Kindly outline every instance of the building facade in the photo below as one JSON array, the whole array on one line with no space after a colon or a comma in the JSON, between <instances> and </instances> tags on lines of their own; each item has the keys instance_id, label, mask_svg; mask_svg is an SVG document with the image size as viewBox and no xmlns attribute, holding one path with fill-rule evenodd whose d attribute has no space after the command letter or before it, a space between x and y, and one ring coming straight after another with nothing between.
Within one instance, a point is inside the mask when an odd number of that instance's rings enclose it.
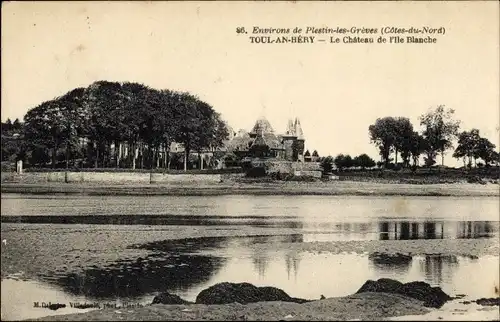
<instances>
[{"instance_id":1,"label":"building facade","mask_svg":"<svg viewBox=\"0 0 500 322\"><path fill-rule=\"evenodd\" d=\"M241 129L232 139L227 142L226 147L227 151L233 153L242 158L248 157L251 158L272 158L280 160L296 162L304 162L304 153L305 139L299 119L289 120L287 126L285 133L281 134L276 134L269 121L265 118L260 118L255 123L250 132Z\"/></svg>"}]
</instances>

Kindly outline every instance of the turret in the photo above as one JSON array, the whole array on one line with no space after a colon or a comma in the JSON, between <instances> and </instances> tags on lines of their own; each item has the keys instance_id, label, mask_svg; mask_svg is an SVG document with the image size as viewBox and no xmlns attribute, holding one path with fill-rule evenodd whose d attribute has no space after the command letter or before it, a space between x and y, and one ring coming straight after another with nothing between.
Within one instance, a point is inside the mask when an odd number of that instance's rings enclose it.
<instances>
[{"instance_id":1,"label":"turret","mask_svg":"<svg viewBox=\"0 0 500 322\"><path fill-rule=\"evenodd\" d=\"M301 127L300 121L297 117L295 120L294 126L295 134L296 134L298 139L300 140L304 140L304 136L303 131Z\"/></svg>"},{"instance_id":2,"label":"turret","mask_svg":"<svg viewBox=\"0 0 500 322\"><path fill-rule=\"evenodd\" d=\"M284 133L288 136L294 136L296 132L295 131L295 126L292 120L293 119L289 119L286 132Z\"/></svg>"},{"instance_id":3,"label":"turret","mask_svg":"<svg viewBox=\"0 0 500 322\"><path fill-rule=\"evenodd\" d=\"M303 131L301 127L300 120L297 118L295 118L294 126L295 130L296 137L296 141L294 145L295 146L294 153L295 151L294 159L296 159L301 162L304 162L304 158L305 140Z\"/></svg>"}]
</instances>

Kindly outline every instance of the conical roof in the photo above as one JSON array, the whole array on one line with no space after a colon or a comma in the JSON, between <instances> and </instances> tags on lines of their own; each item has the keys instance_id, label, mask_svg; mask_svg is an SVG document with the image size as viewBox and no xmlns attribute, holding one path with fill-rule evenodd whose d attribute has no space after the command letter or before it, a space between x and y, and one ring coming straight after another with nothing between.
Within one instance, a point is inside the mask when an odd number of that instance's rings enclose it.
<instances>
[{"instance_id":1,"label":"conical roof","mask_svg":"<svg viewBox=\"0 0 500 322\"><path fill-rule=\"evenodd\" d=\"M264 133L262 134L270 133L274 133L274 131L270 123L266 118L262 117L257 120L252 130L252 133L257 133L255 134Z\"/></svg>"},{"instance_id":2,"label":"conical roof","mask_svg":"<svg viewBox=\"0 0 500 322\"><path fill-rule=\"evenodd\" d=\"M295 135L295 129L294 124L292 120L293 119L289 119L287 126L287 129L285 133L287 135Z\"/></svg>"},{"instance_id":3,"label":"conical roof","mask_svg":"<svg viewBox=\"0 0 500 322\"><path fill-rule=\"evenodd\" d=\"M295 133L300 141L304 139L304 135L303 131L301 127L300 121L297 117L295 120Z\"/></svg>"}]
</instances>

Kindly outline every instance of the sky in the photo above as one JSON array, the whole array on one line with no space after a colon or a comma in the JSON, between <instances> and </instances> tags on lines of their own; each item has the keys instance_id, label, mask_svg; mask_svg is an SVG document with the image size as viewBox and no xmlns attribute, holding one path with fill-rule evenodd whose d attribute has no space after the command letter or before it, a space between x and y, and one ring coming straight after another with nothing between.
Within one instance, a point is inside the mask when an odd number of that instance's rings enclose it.
<instances>
[{"instance_id":1,"label":"sky","mask_svg":"<svg viewBox=\"0 0 500 322\"><path fill-rule=\"evenodd\" d=\"M257 119L264 116L269 120L277 133L284 132L289 118L299 117L306 139L306 148L326 155L367 153L375 159L379 159L377 148L370 143L368 128L378 117L393 116L408 117L419 130L418 116L439 105L454 109L463 129L480 128L480 134L500 147L499 136L499 3L491 2L185 2L18 2L2 3L2 77L1 120L23 118L26 112L42 102L63 94L76 87L87 86L98 80L140 82L155 88L188 91L213 106L233 128L250 130ZM254 26L261 28L327 27L360 28L405 27L445 27L445 34L436 36L436 44L333 44L328 42L330 35L314 35L328 41L309 44L256 44L249 41ZM446 164L454 165L462 162L451 159L451 150L445 159ZM238 27L245 27L248 34L237 34Z\"/></svg>"}]
</instances>

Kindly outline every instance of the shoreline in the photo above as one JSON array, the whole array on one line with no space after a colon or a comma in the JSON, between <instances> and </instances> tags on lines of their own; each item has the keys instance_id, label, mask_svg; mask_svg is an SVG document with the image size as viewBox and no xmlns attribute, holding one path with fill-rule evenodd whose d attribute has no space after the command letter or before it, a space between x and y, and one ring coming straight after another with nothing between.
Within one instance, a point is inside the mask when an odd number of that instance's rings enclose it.
<instances>
[{"instance_id":1,"label":"shoreline","mask_svg":"<svg viewBox=\"0 0 500 322\"><path fill-rule=\"evenodd\" d=\"M336 181L334 182L288 182L266 183L236 183L228 182L207 184L203 183L163 184L142 184L126 183L122 184L98 183L1 183L1 193L31 194L63 194L74 195L123 196L147 196L154 195L177 196L207 196L230 195L309 195L344 196L348 195L359 196L441 196L458 197L462 196L483 197L500 197L500 185L491 183L485 184L455 183L447 184L419 184L397 183L383 183L348 181Z\"/></svg>"}]
</instances>

